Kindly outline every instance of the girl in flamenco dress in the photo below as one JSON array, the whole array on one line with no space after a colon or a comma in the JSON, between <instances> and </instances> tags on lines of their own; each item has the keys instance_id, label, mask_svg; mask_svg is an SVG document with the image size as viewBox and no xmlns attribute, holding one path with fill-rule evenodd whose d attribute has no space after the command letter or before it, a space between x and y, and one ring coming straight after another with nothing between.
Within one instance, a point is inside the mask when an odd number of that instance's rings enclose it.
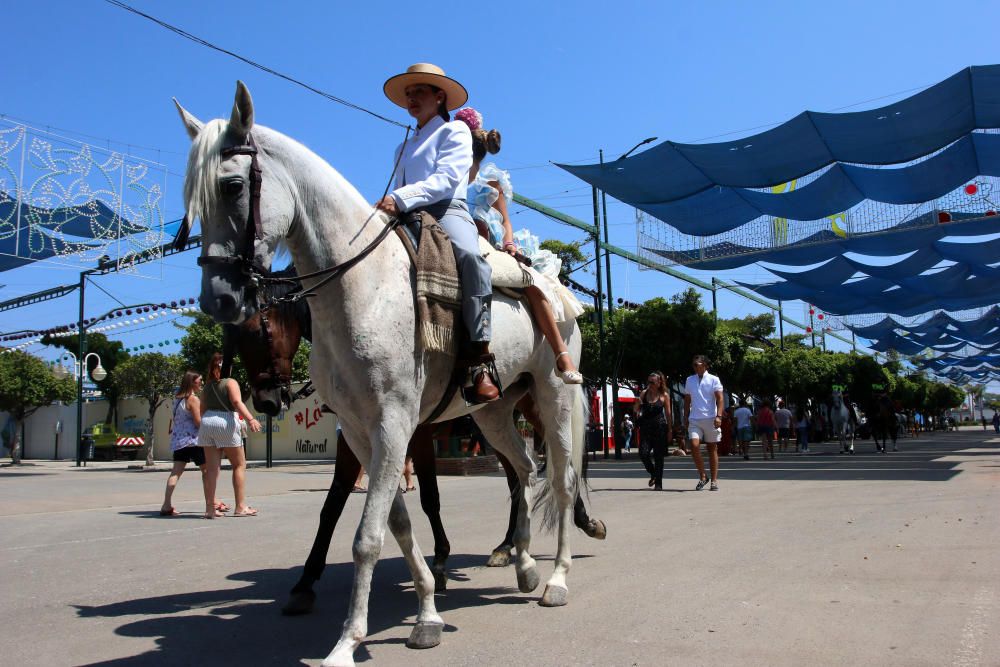
<instances>
[{"instance_id":1,"label":"girl in flamenco dress","mask_svg":"<svg viewBox=\"0 0 1000 667\"><path fill-rule=\"evenodd\" d=\"M513 193L509 174L492 163L482 164L487 153L494 154L499 153L502 135L495 129L487 131L482 128L482 116L474 109L467 107L457 112L454 117L470 126L473 140L473 165L470 170L467 202L481 235L495 247L513 256L527 257L531 267L521 266L530 284L523 288L534 319L556 355L556 365L559 376L567 384L582 384L583 376L576 368L556 323L576 318L585 311L582 304L558 279L562 261L552 252L539 247L539 239L524 228L514 234L508 213Z\"/></svg>"}]
</instances>

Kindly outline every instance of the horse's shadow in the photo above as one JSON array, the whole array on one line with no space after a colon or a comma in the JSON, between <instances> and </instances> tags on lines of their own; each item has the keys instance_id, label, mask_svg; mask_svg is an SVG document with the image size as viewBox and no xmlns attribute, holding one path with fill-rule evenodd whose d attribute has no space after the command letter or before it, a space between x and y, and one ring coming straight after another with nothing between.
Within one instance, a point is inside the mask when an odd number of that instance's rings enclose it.
<instances>
[{"instance_id":1,"label":"horse's shadow","mask_svg":"<svg viewBox=\"0 0 1000 667\"><path fill-rule=\"evenodd\" d=\"M248 583L243 587L135 599L98 606L75 605L80 618L132 618L114 630L118 636L155 639L156 649L132 656L90 664L97 665L255 664L295 664L305 659L323 659L336 643L346 615L354 571L353 563L328 564L323 579L314 586L318 596L315 610L307 616L287 617L279 614L290 587L297 580L302 568L253 570L229 575L227 580ZM364 645L404 644L418 607L410 575L402 557L381 559L375 571L369 605L369 637L397 625L397 636L366 641L354 656L360 662L371 658ZM474 588L452 588L436 597L436 606L447 622L449 610L496 604L522 605L536 603L537 594L519 594L514 584L514 571L510 568L510 587ZM449 559L449 583L469 580L466 570L484 566L486 556L454 553ZM448 624L444 632L455 632L458 628Z\"/></svg>"}]
</instances>

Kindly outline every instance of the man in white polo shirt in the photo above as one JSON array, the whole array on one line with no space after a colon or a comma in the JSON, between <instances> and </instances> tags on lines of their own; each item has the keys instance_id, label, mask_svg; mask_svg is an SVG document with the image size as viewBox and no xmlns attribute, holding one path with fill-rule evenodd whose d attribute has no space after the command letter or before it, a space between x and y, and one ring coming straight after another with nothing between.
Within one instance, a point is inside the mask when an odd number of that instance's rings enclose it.
<instances>
[{"instance_id":1,"label":"man in white polo shirt","mask_svg":"<svg viewBox=\"0 0 1000 667\"><path fill-rule=\"evenodd\" d=\"M700 444L703 440L707 444L710 462L711 480L710 490L717 491L718 455L718 444L721 439L721 416L723 412L723 387L718 377L708 373L708 359L703 355L695 355L693 359L694 374L688 377L685 384L684 415L692 447L692 454L699 473L699 481L695 489L701 491L709 481L700 451Z\"/></svg>"}]
</instances>

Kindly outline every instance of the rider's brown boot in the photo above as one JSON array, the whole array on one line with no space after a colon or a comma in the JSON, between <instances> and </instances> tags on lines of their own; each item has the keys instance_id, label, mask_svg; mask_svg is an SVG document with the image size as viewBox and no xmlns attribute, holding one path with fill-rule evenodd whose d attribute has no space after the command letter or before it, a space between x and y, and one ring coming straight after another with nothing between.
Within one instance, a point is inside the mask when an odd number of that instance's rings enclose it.
<instances>
[{"instance_id":1,"label":"rider's brown boot","mask_svg":"<svg viewBox=\"0 0 1000 667\"><path fill-rule=\"evenodd\" d=\"M474 359L478 366L473 366L472 376L473 384L468 397L473 403L486 403L499 399L500 391L491 378L488 368L485 364L492 361L493 357L489 350L489 343L485 343L474 343L475 353Z\"/></svg>"}]
</instances>

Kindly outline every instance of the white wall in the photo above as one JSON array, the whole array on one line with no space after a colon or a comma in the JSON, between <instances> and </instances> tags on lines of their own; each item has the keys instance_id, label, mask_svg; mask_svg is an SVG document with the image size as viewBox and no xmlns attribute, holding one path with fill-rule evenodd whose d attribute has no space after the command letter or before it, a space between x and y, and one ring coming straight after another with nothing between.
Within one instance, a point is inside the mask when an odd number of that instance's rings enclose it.
<instances>
[{"instance_id":1,"label":"white wall","mask_svg":"<svg viewBox=\"0 0 1000 667\"><path fill-rule=\"evenodd\" d=\"M336 450L336 416L319 410L321 403L317 395L296 402L290 409L272 420L273 444L273 459L332 460ZM26 420L23 459L54 459L56 452L55 422L61 419L63 426L58 443L58 459L76 459L76 403L67 405L55 405L42 408ZM119 432L143 432L148 414L147 402L138 399L120 400L116 427ZM157 410L154 420L155 445L154 456L158 461L171 459L168 429L173 402L168 400ZM266 433L249 434L246 457L251 460L262 460L266 458ZM89 426L104 419L108 408L107 401L85 402L83 424ZM7 422L7 413L0 413L0 426ZM254 414L262 424L266 423L264 415Z\"/></svg>"}]
</instances>

